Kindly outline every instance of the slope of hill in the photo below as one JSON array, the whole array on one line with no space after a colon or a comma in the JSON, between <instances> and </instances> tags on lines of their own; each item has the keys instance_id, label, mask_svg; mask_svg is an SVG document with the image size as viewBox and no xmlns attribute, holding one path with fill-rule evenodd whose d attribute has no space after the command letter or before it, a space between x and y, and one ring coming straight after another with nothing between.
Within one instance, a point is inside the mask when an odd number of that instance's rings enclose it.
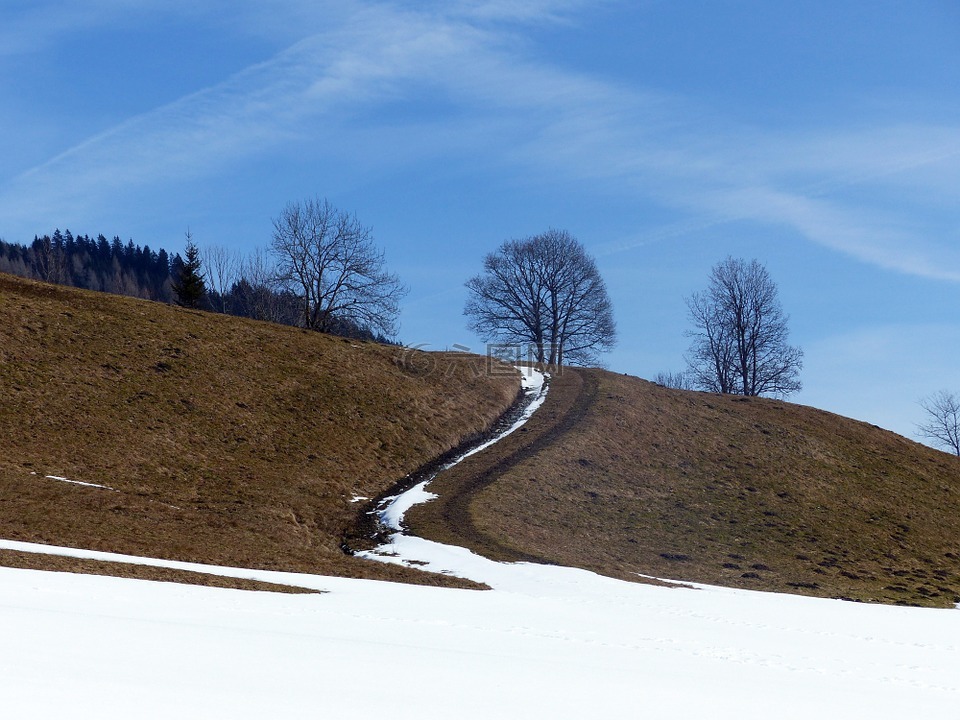
<instances>
[{"instance_id":1,"label":"slope of hill","mask_svg":"<svg viewBox=\"0 0 960 720\"><path fill-rule=\"evenodd\" d=\"M448 355L413 358L403 349L330 337L301 330L0 276L0 537L173 559L274 569L431 582L450 580L348 557L339 546L361 505L354 498L374 497L400 478L492 424L516 400L518 379L489 377L480 370L482 359ZM5 553L0 563L18 565L15 554Z\"/></svg>"},{"instance_id":2,"label":"slope of hill","mask_svg":"<svg viewBox=\"0 0 960 720\"><path fill-rule=\"evenodd\" d=\"M340 548L366 506L359 499L379 496L405 476L493 424L517 397L518 380L487 376L479 359L412 351L0 276L0 537L196 562L434 583L455 582L447 578L348 557ZM863 423L784 402L668 390L634 378L593 370L569 371L553 379L547 402L523 429L437 478L432 487L442 498L407 513L413 532L505 559L527 559L583 567L619 577L654 576L733 586L884 602L947 606L960 599L960 460ZM49 562L4 551L0 564L32 566Z\"/></svg>"},{"instance_id":3,"label":"slope of hill","mask_svg":"<svg viewBox=\"0 0 960 720\"><path fill-rule=\"evenodd\" d=\"M772 400L670 390L635 378L594 370L566 371L553 381L546 405L521 432L437 478L430 487L441 499L412 509L406 517L414 532L428 538L465 545L489 556L573 565L620 577L646 575L737 587L881 602L947 607L960 600L960 460L876 427L814 409Z\"/></svg>"}]
</instances>

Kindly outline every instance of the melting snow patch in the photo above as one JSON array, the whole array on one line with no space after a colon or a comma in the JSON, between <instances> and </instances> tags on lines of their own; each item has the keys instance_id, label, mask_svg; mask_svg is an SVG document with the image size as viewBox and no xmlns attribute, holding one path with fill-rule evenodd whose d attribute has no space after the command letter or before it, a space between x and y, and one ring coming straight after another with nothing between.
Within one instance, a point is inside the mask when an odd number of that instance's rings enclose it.
<instances>
[{"instance_id":1,"label":"melting snow patch","mask_svg":"<svg viewBox=\"0 0 960 720\"><path fill-rule=\"evenodd\" d=\"M425 490L428 481L423 481L395 498L380 514L381 521L389 528L395 531L402 531L402 521L405 512L415 505L434 499L438 496Z\"/></svg>"},{"instance_id":2,"label":"melting snow patch","mask_svg":"<svg viewBox=\"0 0 960 720\"><path fill-rule=\"evenodd\" d=\"M471 456L491 446L524 425L545 400L547 387L545 374L531 368L518 367L521 373L521 381L528 403L523 412L513 424L487 441L462 454L441 468L440 472L449 469ZM433 476L398 495L384 498L378 511L382 523L388 528L401 533L403 517L406 511L417 504L430 501L438 496L425 490Z\"/></svg>"},{"instance_id":3,"label":"melting snow patch","mask_svg":"<svg viewBox=\"0 0 960 720\"><path fill-rule=\"evenodd\" d=\"M65 477L59 476L48 475L44 478L62 482L84 486L111 490L112 491L116 491L113 488L100 484L71 480Z\"/></svg>"},{"instance_id":4,"label":"melting snow patch","mask_svg":"<svg viewBox=\"0 0 960 720\"><path fill-rule=\"evenodd\" d=\"M302 587L322 591L326 589L326 577L302 573L262 570L196 563L138 556L29 542L0 539L0 549L19 552L58 556L172 569L293 586Z\"/></svg>"}]
</instances>

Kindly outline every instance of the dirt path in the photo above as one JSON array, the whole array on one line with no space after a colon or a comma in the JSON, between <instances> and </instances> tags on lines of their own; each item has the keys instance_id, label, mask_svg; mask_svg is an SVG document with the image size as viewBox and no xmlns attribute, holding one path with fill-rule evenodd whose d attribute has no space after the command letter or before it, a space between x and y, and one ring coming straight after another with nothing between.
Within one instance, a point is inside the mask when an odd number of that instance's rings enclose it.
<instances>
[{"instance_id":1,"label":"dirt path","mask_svg":"<svg viewBox=\"0 0 960 720\"><path fill-rule=\"evenodd\" d=\"M588 370L564 369L562 374L551 379L545 403L522 428L480 453L441 473L430 483L429 490L439 496L436 500L415 507L405 515L407 527L412 534L439 542L465 547L496 560L549 562L543 558L531 555L510 546L504 540L487 536L475 526L471 509L477 494L489 486L510 469L556 442L585 416L596 398L598 383L596 375Z\"/></svg>"}]
</instances>

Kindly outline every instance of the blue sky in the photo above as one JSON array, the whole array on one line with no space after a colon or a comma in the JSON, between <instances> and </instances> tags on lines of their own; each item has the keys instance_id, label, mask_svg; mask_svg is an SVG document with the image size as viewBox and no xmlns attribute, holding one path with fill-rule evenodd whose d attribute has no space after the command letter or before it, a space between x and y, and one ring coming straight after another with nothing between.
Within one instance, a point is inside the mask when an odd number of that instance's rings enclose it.
<instances>
[{"instance_id":1,"label":"blue sky","mask_svg":"<svg viewBox=\"0 0 960 720\"><path fill-rule=\"evenodd\" d=\"M805 349L804 390L791 399L871 422L911 436L922 415L916 400L941 388L959 389L960 203L960 6L951 0L780 3L760 0L585 2L575 0L391 2L299 0L11 0L0 6L0 238L21 242L59 227L180 251L188 225L199 244L222 244L246 252L269 243L271 221L288 201L321 195L372 227L392 269L409 285L400 338L410 344L483 346L464 328L464 282L502 241L555 227L569 230L595 255L614 304L621 342L606 360L610 369L646 377L683 367L688 322L683 298L705 287L710 266L727 255L760 259L778 284L795 342Z\"/></svg>"}]
</instances>

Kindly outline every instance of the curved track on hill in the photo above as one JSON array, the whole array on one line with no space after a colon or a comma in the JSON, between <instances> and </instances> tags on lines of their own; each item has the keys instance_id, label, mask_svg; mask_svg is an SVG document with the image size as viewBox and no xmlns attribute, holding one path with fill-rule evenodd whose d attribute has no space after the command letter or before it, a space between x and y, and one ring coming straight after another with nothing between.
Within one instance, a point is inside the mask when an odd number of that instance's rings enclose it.
<instances>
[{"instance_id":1,"label":"curved track on hill","mask_svg":"<svg viewBox=\"0 0 960 720\"><path fill-rule=\"evenodd\" d=\"M811 408L769 399L672 390L632 377L595 370L570 370L553 379L544 404L516 431L432 478L428 489L438 497L404 512L406 534L470 550L493 560L560 564L634 581L638 574L732 587L886 603L949 607L960 603L960 479L958 459L869 425ZM431 555L417 555L421 543L397 541L396 561L414 566Z\"/></svg>"},{"instance_id":2,"label":"curved track on hill","mask_svg":"<svg viewBox=\"0 0 960 720\"><path fill-rule=\"evenodd\" d=\"M476 496L509 470L557 442L587 414L597 397L598 379L592 371L564 369L562 374L551 378L545 403L519 430L486 449L436 476L430 483L430 491L437 494L437 499L415 507L405 517L409 532L428 539L465 547L493 559L511 561L550 562L507 545L502 539L489 536L476 526L471 511Z\"/></svg>"}]
</instances>

